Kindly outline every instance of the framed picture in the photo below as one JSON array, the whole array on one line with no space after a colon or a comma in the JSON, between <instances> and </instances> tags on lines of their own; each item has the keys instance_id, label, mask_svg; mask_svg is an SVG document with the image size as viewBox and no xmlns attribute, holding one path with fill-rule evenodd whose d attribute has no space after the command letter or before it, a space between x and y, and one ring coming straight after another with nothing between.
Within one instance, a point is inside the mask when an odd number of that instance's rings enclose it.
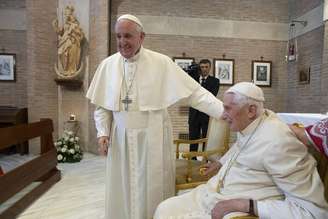
<instances>
[{"instance_id":1,"label":"framed picture","mask_svg":"<svg viewBox=\"0 0 328 219\"><path fill-rule=\"evenodd\" d=\"M299 70L299 84L309 84L310 82L310 67L307 69L303 69Z\"/></svg>"},{"instance_id":2,"label":"framed picture","mask_svg":"<svg viewBox=\"0 0 328 219\"><path fill-rule=\"evenodd\" d=\"M194 62L195 62L195 59L190 57L173 57L173 61L182 68L182 69L187 70L190 65Z\"/></svg>"},{"instance_id":3,"label":"framed picture","mask_svg":"<svg viewBox=\"0 0 328 219\"><path fill-rule=\"evenodd\" d=\"M14 54L4 53L0 53L0 81L15 81L15 67L16 55Z\"/></svg>"},{"instance_id":4,"label":"framed picture","mask_svg":"<svg viewBox=\"0 0 328 219\"><path fill-rule=\"evenodd\" d=\"M265 86L270 87L271 85L272 67L272 62L270 61L259 61L256 60L252 61L252 79L255 84L259 86Z\"/></svg>"},{"instance_id":5,"label":"framed picture","mask_svg":"<svg viewBox=\"0 0 328 219\"><path fill-rule=\"evenodd\" d=\"M214 64L213 73L216 78L220 79L220 84L227 85L233 85L234 83L234 60L232 59L214 59L213 62Z\"/></svg>"}]
</instances>

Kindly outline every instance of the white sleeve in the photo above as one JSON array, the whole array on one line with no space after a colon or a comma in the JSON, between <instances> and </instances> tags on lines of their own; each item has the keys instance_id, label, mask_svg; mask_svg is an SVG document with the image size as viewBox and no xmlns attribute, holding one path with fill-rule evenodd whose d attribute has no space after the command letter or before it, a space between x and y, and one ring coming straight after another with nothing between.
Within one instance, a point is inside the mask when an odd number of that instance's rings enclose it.
<instances>
[{"instance_id":1,"label":"white sleeve","mask_svg":"<svg viewBox=\"0 0 328 219\"><path fill-rule=\"evenodd\" d=\"M188 98L189 104L192 107L200 111L205 113L214 118L219 119L223 112L223 102L218 99L211 93L204 88L200 86L197 90L193 92L191 96Z\"/></svg>"},{"instance_id":2,"label":"white sleeve","mask_svg":"<svg viewBox=\"0 0 328 219\"><path fill-rule=\"evenodd\" d=\"M112 121L112 111L110 111L98 106L94 112L94 116L95 124L97 131L97 137L105 136L109 136L110 134L110 129Z\"/></svg>"},{"instance_id":3,"label":"white sleeve","mask_svg":"<svg viewBox=\"0 0 328 219\"><path fill-rule=\"evenodd\" d=\"M237 144L233 144L225 154L221 157L220 157L218 161L223 165L232 157L232 155L236 153L236 149L237 149L235 145Z\"/></svg>"},{"instance_id":4,"label":"white sleeve","mask_svg":"<svg viewBox=\"0 0 328 219\"><path fill-rule=\"evenodd\" d=\"M274 207L269 205L274 205L274 203L278 204L284 201L257 201L257 209L258 217L261 219L271 219L271 215L269 209L270 207ZM284 211L280 211L280 208L278 212L282 212ZM272 216L274 216L273 214Z\"/></svg>"},{"instance_id":5,"label":"white sleeve","mask_svg":"<svg viewBox=\"0 0 328 219\"><path fill-rule=\"evenodd\" d=\"M327 218L327 212L322 209L318 207L317 206L316 216L312 215L309 211L304 208L304 203L298 203L298 199L292 198L288 198L287 196L286 200L275 200L257 201L257 205L258 215L260 219L288 219L292 218L303 219L310 219L314 218L319 219L323 219ZM304 202L304 200L299 200L300 202ZM308 204L312 204L310 203L308 202Z\"/></svg>"}]
</instances>

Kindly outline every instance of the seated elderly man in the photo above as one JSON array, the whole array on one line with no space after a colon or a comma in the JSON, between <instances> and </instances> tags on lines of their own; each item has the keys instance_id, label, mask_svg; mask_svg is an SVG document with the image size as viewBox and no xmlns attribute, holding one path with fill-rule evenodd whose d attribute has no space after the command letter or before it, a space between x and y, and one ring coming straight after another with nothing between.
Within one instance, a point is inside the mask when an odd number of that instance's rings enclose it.
<instances>
[{"instance_id":1,"label":"seated elderly man","mask_svg":"<svg viewBox=\"0 0 328 219\"><path fill-rule=\"evenodd\" d=\"M263 108L264 97L261 89L252 83L242 82L233 86L226 91L223 98L224 108L222 118L228 122L231 130L238 132L236 142L220 161L211 165L210 169L221 167L217 174L209 180L207 184L201 185L191 191L180 196L170 198L161 203L155 212L154 219L191 219L228 218L232 216L250 214L265 218L277 219L328 218L328 206L323 195L324 189L316 168L316 163L313 157L308 153L306 148L295 136L288 126L279 120L274 112Z\"/></svg>"}]
</instances>

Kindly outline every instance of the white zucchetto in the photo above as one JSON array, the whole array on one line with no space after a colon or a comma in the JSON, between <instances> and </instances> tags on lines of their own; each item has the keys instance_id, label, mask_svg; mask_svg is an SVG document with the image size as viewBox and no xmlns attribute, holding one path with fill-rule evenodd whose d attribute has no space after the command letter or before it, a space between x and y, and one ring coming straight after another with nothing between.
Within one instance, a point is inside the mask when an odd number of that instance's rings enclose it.
<instances>
[{"instance_id":1,"label":"white zucchetto","mask_svg":"<svg viewBox=\"0 0 328 219\"><path fill-rule=\"evenodd\" d=\"M141 22L137 17L130 14L123 14L125 15L121 15L117 20L117 22L123 19L126 19L134 22L139 25L139 26L143 28L143 26Z\"/></svg>"},{"instance_id":2,"label":"white zucchetto","mask_svg":"<svg viewBox=\"0 0 328 219\"><path fill-rule=\"evenodd\" d=\"M225 93L238 93L247 97L254 99L254 100L264 102L265 100L263 92L261 88L257 86L253 83L249 82L240 82L229 88Z\"/></svg>"}]
</instances>

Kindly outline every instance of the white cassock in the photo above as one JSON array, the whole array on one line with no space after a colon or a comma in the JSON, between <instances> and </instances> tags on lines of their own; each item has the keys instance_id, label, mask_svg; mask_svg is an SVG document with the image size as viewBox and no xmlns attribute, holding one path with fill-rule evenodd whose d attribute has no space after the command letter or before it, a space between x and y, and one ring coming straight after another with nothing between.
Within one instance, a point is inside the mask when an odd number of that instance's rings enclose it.
<instances>
[{"instance_id":1,"label":"white cassock","mask_svg":"<svg viewBox=\"0 0 328 219\"><path fill-rule=\"evenodd\" d=\"M212 210L218 201L238 198L253 199L258 201L258 208L259 218L264 219L303 219L307 218L328 219L328 205L324 198L324 188L316 168L316 163L313 157L307 152L307 148L298 141L287 125L280 121L273 112L266 110L264 114L251 123L248 127L238 134L236 142L220 161L223 165L217 175L211 178L207 184L202 185L183 195L171 198L161 203L158 207L155 214L154 219L210 219ZM228 214L225 218L229 218Z\"/></svg>"},{"instance_id":2,"label":"white cassock","mask_svg":"<svg viewBox=\"0 0 328 219\"><path fill-rule=\"evenodd\" d=\"M175 189L175 178L174 151L172 137L171 123L168 115L167 108L182 99L186 99L191 106L214 117L219 118L223 110L222 102L202 87L167 56L142 48L135 57L127 60L117 53L104 60L99 66L88 91L87 96L93 104L98 106L95 112L96 127L98 132L97 136L110 136L111 144L109 148L107 166L106 219L143 219L152 218L156 207L162 201L174 195ZM127 111L122 101L126 98L127 90L130 103Z\"/></svg>"}]
</instances>

